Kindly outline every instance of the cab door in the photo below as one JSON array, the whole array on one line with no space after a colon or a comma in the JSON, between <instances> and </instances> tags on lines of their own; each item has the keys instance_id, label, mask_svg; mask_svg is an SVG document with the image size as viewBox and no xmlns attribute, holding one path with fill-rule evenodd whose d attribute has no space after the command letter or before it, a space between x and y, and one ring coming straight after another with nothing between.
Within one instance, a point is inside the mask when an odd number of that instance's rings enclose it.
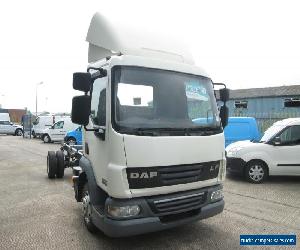
<instances>
[{"instance_id":1,"label":"cab door","mask_svg":"<svg viewBox=\"0 0 300 250\"><path fill-rule=\"evenodd\" d=\"M277 175L300 175L300 125L293 125L295 126L290 126L285 129L276 136L276 143L274 143L270 152L270 156L274 159L275 163L275 171Z\"/></svg>"},{"instance_id":2,"label":"cab door","mask_svg":"<svg viewBox=\"0 0 300 250\"><path fill-rule=\"evenodd\" d=\"M95 176L97 183L103 185L103 179L105 183L107 173L106 172L109 158L108 157L110 153L108 148L109 144L108 141L107 132L104 140L92 132L84 131L84 138L85 138L83 146L86 156L92 163ZM94 81L93 86L91 93L91 109L90 122L87 128L92 128L98 126L107 127L106 113L107 113L106 97L107 91L108 77L102 77L104 78L99 78Z\"/></svg>"},{"instance_id":3,"label":"cab door","mask_svg":"<svg viewBox=\"0 0 300 250\"><path fill-rule=\"evenodd\" d=\"M51 129L51 136L50 134L51 140L56 141L63 140L64 133L62 137L61 135L64 127L64 121L60 121L58 122L53 125L53 129Z\"/></svg>"}]
</instances>

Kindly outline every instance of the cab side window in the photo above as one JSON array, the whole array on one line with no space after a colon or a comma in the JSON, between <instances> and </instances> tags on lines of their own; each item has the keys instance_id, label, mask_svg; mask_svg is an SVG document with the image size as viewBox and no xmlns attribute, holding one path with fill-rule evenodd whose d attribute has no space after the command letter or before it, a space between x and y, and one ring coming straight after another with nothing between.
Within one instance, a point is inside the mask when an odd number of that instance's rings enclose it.
<instances>
[{"instance_id":1,"label":"cab side window","mask_svg":"<svg viewBox=\"0 0 300 250\"><path fill-rule=\"evenodd\" d=\"M106 125L106 93L107 77L103 77L103 78L96 79L93 84L93 87L91 95L91 118L93 122L95 125L104 126Z\"/></svg>"},{"instance_id":2,"label":"cab side window","mask_svg":"<svg viewBox=\"0 0 300 250\"><path fill-rule=\"evenodd\" d=\"M298 125L294 125L296 126L292 126L286 129L281 133L280 138L282 144L300 144L300 126Z\"/></svg>"},{"instance_id":3,"label":"cab side window","mask_svg":"<svg viewBox=\"0 0 300 250\"><path fill-rule=\"evenodd\" d=\"M62 129L64 125L64 121L59 121L61 122L57 122L54 126L54 129Z\"/></svg>"}]
</instances>

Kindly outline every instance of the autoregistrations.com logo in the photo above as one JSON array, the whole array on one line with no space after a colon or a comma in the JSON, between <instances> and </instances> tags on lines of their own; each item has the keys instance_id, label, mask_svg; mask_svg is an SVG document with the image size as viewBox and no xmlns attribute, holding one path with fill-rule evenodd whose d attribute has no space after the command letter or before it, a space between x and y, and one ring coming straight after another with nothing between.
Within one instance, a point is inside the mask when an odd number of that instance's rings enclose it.
<instances>
[{"instance_id":1,"label":"autoregistrations.com logo","mask_svg":"<svg viewBox=\"0 0 300 250\"><path fill-rule=\"evenodd\" d=\"M240 245L296 245L296 235L240 235Z\"/></svg>"}]
</instances>

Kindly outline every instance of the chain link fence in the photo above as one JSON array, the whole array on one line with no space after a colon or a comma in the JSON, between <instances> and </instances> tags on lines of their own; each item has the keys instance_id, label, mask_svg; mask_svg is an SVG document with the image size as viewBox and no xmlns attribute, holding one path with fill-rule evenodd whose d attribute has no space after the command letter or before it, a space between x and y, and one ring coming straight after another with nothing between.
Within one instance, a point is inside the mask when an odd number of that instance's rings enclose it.
<instances>
[{"instance_id":1,"label":"chain link fence","mask_svg":"<svg viewBox=\"0 0 300 250\"><path fill-rule=\"evenodd\" d=\"M233 116L238 117L252 117L256 118L259 129L261 133L264 133L266 130L268 128L274 123L277 121L282 120L288 118L296 118L296 117L300 118L300 109L299 112L291 112L285 113L281 112L275 113L277 112L263 113L247 113L247 114L239 112L235 112Z\"/></svg>"}]
</instances>

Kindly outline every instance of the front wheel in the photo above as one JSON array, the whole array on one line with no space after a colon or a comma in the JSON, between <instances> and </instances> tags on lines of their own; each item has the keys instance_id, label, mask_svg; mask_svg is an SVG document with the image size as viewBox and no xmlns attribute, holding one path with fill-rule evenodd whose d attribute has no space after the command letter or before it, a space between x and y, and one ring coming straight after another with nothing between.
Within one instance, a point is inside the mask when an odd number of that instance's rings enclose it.
<instances>
[{"instance_id":1,"label":"front wheel","mask_svg":"<svg viewBox=\"0 0 300 250\"><path fill-rule=\"evenodd\" d=\"M78 144L76 143L76 139L72 137L71 137L67 140L67 144L71 146Z\"/></svg>"},{"instance_id":2,"label":"front wheel","mask_svg":"<svg viewBox=\"0 0 300 250\"><path fill-rule=\"evenodd\" d=\"M245 175L248 181L256 184L261 183L267 178L268 172L266 165L263 162L259 161L252 161L247 164L246 169Z\"/></svg>"},{"instance_id":3,"label":"front wheel","mask_svg":"<svg viewBox=\"0 0 300 250\"><path fill-rule=\"evenodd\" d=\"M90 233L95 233L99 231L92 221L92 206L90 200L89 192L88 191L88 186L86 182L82 191L82 193L83 215L84 223Z\"/></svg>"}]
</instances>

